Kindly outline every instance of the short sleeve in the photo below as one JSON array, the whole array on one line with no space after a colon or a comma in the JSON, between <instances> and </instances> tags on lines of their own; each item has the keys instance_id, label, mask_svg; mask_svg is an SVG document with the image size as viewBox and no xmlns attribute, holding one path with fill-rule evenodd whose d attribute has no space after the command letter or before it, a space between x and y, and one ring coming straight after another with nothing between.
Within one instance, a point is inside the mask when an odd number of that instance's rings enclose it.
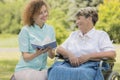
<instances>
[{"instance_id":1,"label":"short sleeve","mask_svg":"<svg viewBox=\"0 0 120 80\"><path fill-rule=\"evenodd\" d=\"M100 45L99 43L100 47L100 50L103 51L115 51L115 49L113 45L111 40L110 40L109 36L106 32L102 32L101 36L100 37Z\"/></svg>"},{"instance_id":2,"label":"short sleeve","mask_svg":"<svg viewBox=\"0 0 120 80\"><path fill-rule=\"evenodd\" d=\"M20 51L23 52L29 52L29 38L27 29L24 27L23 27L20 32L18 38Z\"/></svg>"}]
</instances>

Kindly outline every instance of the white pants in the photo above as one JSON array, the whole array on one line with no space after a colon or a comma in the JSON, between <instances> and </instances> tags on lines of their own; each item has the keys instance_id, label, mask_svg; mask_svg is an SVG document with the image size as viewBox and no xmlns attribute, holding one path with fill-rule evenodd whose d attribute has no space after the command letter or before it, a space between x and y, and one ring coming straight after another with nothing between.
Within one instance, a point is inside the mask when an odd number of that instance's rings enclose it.
<instances>
[{"instance_id":1,"label":"white pants","mask_svg":"<svg viewBox=\"0 0 120 80\"><path fill-rule=\"evenodd\" d=\"M47 70L38 71L36 70L31 69L28 69L20 71L14 73L15 79L18 80L47 80Z\"/></svg>"}]
</instances>

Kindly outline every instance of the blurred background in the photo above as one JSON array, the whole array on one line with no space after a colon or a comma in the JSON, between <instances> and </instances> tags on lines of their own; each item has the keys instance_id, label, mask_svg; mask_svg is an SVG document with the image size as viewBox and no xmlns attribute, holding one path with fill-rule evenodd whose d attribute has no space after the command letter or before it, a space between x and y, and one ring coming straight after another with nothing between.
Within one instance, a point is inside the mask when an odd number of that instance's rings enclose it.
<instances>
[{"instance_id":1,"label":"blurred background","mask_svg":"<svg viewBox=\"0 0 120 80\"><path fill-rule=\"evenodd\" d=\"M45 0L47 1L50 8L49 11L49 18L47 22L49 24L53 26L55 30L56 33L57 43L59 45L67 38L72 31L76 30L76 25L75 25L73 17L77 10L78 10L83 7L90 6L96 7L98 9L99 19L95 27L97 29L106 31L110 36L111 40L113 40L113 43L116 49L117 54L116 61L114 69L115 70L120 72L120 68L117 66L120 66L120 58L119 60L120 54L120 0ZM10 76L13 74L15 66L18 61L21 54L19 51L18 47L18 43L17 38L18 38L18 34L23 25L22 24L21 19L21 15L25 5L29 0L0 0L0 80L9 80ZM48 66L52 66L50 65L54 63L52 62L55 61L48 58Z\"/></svg>"}]
</instances>

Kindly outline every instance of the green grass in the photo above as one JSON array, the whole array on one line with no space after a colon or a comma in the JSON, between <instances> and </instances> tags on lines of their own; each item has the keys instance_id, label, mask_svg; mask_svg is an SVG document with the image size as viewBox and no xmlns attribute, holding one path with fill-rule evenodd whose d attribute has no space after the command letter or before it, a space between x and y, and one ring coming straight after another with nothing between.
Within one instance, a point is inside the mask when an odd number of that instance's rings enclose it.
<instances>
[{"instance_id":1,"label":"green grass","mask_svg":"<svg viewBox=\"0 0 120 80\"><path fill-rule=\"evenodd\" d=\"M0 80L9 80L11 75L13 74L14 70L15 67L17 63L20 56L20 55L19 51L18 53L3 53L1 54L0 52L0 56L2 56L0 59ZM115 62L114 70L120 73L120 70L119 65L120 67L120 62L117 60L116 64ZM54 60L52 60L48 58L48 62L47 65L50 66L54 63ZM120 53L120 52L119 51L119 53ZM4 56L4 57L3 58L3 56Z\"/></svg>"},{"instance_id":2,"label":"green grass","mask_svg":"<svg viewBox=\"0 0 120 80\"><path fill-rule=\"evenodd\" d=\"M120 63L115 63L115 65L113 69L115 71L119 72L120 74Z\"/></svg>"},{"instance_id":3,"label":"green grass","mask_svg":"<svg viewBox=\"0 0 120 80\"><path fill-rule=\"evenodd\" d=\"M11 75L12 75L16 64L18 60L9 60L5 59L7 60L0 60L0 80L9 80Z\"/></svg>"},{"instance_id":4,"label":"green grass","mask_svg":"<svg viewBox=\"0 0 120 80\"><path fill-rule=\"evenodd\" d=\"M119 48L116 48L116 63L120 63L120 45Z\"/></svg>"},{"instance_id":5,"label":"green grass","mask_svg":"<svg viewBox=\"0 0 120 80\"><path fill-rule=\"evenodd\" d=\"M9 47L9 48L16 47L18 46L18 42L17 38L18 40L17 35L6 34L2 34L1 36L0 34L0 47L4 48Z\"/></svg>"},{"instance_id":6,"label":"green grass","mask_svg":"<svg viewBox=\"0 0 120 80\"><path fill-rule=\"evenodd\" d=\"M13 53L7 54L9 53L4 53L2 56L3 56L5 57L0 58L0 80L9 80L12 75L14 72L15 67L18 61L20 55L16 54L18 53ZM52 65L54 61L55 60L53 60L49 58L48 59L48 64L47 62L48 67ZM0 57L1 55L1 54L0 52ZM11 54L12 54L12 55L11 56Z\"/></svg>"}]
</instances>

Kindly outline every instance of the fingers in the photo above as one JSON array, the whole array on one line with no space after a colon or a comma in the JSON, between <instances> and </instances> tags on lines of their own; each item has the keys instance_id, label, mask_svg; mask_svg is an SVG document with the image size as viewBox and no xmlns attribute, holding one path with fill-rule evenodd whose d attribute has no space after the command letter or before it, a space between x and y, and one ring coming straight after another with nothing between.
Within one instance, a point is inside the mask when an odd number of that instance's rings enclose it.
<instances>
[{"instance_id":1,"label":"fingers","mask_svg":"<svg viewBox=\"0 0 120 80\"><path fill-rule=\"evenodd\" d=\"M48 48L44 49L41 49L37 48L36 50L36 54L37 52L39 54L44 53L48 51Z\"/></svg>"},{"instance_id":2,"label":"fingers","mask_svg":"<svg viewBox=\"0 0 120 80\"><path fill-rule=\"evenodd\" d=\"M72 54L70 54L68 58L69 58L70 64L74 67L79 66L79 62L78 57L77 57Z\"/></svg>"},{"instance_id":3,"label":"fingers","mask_svg":"<svg viewBox=\"0 0 120 80\"><path fill-rule=\"evenodd\" d=\"M78 58L71 60L70 62L73 67L76 67L80 65L79 62Z\"/></svg>"},{"instance_id":4,"label":"fingers","mask_svg":"<svg viewBox=\"0 0 120 80\"><path fill-rule=\"evenodd\" d=\"M49 51L52 51L52 48L50 47L48 47L44 49L37 48L36 51L36 53L41 54L41 53L45 53Z\"/></svg>"},{"instance_id":5,"label":"fingers","mask_svg":"<svg viewBox=\"0 0 120 80\"><path fill-rule=\"evenodd\" d=\"M53 49L49 46L46 48L51 49Z\"/></svg>"},{"instance_id":6,"label":"fingers","mask_svg":"<svg viewBox=\"0 0 120 80\"><path fill-rule=\"evenodd\" d=\"M80 57L77 58L79 59L79 63L82 64L88 61L89 60L89 56L84 55Z\"/></svg>"},{"instance_id":7,"label":"fingers","mask_svg":"<svg viewBox=\"0 0 120 80\"><path fill-rule=\"evenodd\" d=\"M48 51L49 49L50 48L46 48L42 50L42 53L44 53Z\"/></svg>"},{"instance_id":8,"label":"fingers","mask_svg":"<svg viewBox=\"0 0 120 80\"><path fill-rule=\"evenodd\" d=\"M78 62L80 63L78 64L83 64L85 60L81 57L80 56L78 60L80 60Z\"/></svg>"}]
</instances>

